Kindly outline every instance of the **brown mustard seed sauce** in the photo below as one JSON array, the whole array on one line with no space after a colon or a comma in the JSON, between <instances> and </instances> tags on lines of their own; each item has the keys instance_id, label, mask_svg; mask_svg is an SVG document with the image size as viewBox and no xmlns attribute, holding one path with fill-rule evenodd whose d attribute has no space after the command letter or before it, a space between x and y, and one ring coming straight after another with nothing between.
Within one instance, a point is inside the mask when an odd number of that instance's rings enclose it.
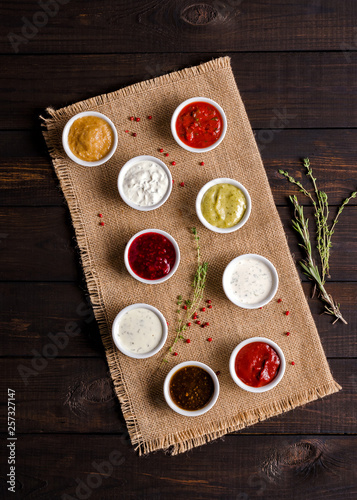
<instances>
[{"instance_id":1,"label":"brown mustard seed sauce","mask_svg":"<svg viewBox=\"0 0 357 500\"><path fill-rule=\"evenodd\" d=\"M101 160L103 158L108 154L111 149L114 139L112 130L109 124L103 119L99 117L90 115L79 118L73 122L68 135L68 144L73 154L82 160L90 162Z\"/></svg>"},{"instance_id":2,"label":"brown mustard seed sauce","mask_svg":"<svg viewBox=\"0 0 357 500\"><path fill-rule=\"evenodd\" d=\"M205 370L196 366L186 366L175 372L170 381L169 389L170 395L174 403L183 410L193 411L201 409L206 406L212 397L214 392L214 383L209 373Z\"/></svg>"}]
</instances>

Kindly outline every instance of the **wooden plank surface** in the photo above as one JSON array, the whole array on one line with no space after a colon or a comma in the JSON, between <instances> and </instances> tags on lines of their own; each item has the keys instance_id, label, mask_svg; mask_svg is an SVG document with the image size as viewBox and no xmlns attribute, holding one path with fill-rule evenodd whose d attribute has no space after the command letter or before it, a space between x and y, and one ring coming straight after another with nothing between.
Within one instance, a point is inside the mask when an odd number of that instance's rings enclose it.
<instances>
[{"instance_id":1,"label":"wooden plank surface","mask_svg":"<svg viewBox=\"0 0 357 500\"><path fill-rule=\"evenodd\" d=\"M50 334L59 335L66 330L67 324L75 323L80 333L74 337L59 353L59 357L103 357L103 350L97 325L83 287L80 283L72 283L0 282L0 295L2 299L2 312L0 316L1 352L2 356L33 357L33 349L41 354L44 348L51 340ZM325 352L328 357L357 358L357 318L355 313L357 284L348 282L333 282L328 285L328 290L341 304L341 309L349 325L343 325L340 321L332 326L332 320L329 316L322 314L323 306L316 296L311 299L312 287L311 283L303 283L303 288L317 326Z\"/></svg>"},{"instance_id":2,"label":"wooden plank surface","mask_svg":"<svg viewBox=\"0 0 357 500\"><path fill-rule=\"evenodd\" d=\"M107 365L105 359L82 358L66 359L58 357L58 352L62 356L66 352L49 339L43 350L33 354L31 358L2 359L2 364L6 374L8 386L16 389L16 420L18 433L105 433L120 434L125 432L125 422L121 415L119 403L113 392ZM252 434L355 434L357 423L357 359L331 359L329 361L334 378L343 386L343 390L338 393L255 425L246 428L244 433ZM220 367L220 378L230 377L228 365ZM5 414L0 420L2 428L6 427ZM73 339L69 337L68 350L71 349ZM165 404L163 397L156 404Z\"/></svg>"},{"instance_id":3,"label":"wooden plank surface","mask_svg":"<svg viewBox=\"0 0 357 500\"><path fill-rule=\"evenodd\" d=\"M357 127L357 57L347 64L342 52L307 52L261 53L232 53L232 66L252 127L265 130L265 138L271 128L346 128ZM173 58L171 54L125 54L103 55L9 56L0 56L3 84L0 88L0 97L2 104L0 111L0 130L39 128L39 117L49 105L58 108L97 95L113 91L130 84L213 59L217 54L178 53Z\"/></svg>"},{"instance_id":4,"label":"wooden plank surface","mask_svg":"<svg viewBox=\"0 0 357 500\"><path fill-rule=\"evenodd\" d=\"M293 256L298 260L300 253L290 222L292 215L287 196L296 190L276 173L279 168L287 169L300 180L304 178L298 160L309 155L322 188L328 195L332 210L356 187L357 102L357 3L353 0L256 0L209 0L202 2L166 0L105 0L94 2L60 0L37 2L18 0L4 3L0 9L0 24L3 35L0 40L0 132L0 297L1 371L3 386L16 389L16 494L8 494L6 480L7 447L1 447L0 498L39 500L75 498L157 500L166 498L207 500L353 500L357 497L356 454L357 342L357 199L353 200L337 225L331 259L332 280L327 289L340 303L349 325L332 325L317 298L308 300L335 379L344 387L341 392L243 430L211 444L171 458L160 452L141 459L130 444L118 401L114 396L99 334L87 297L71 222L42 137L39 117L47 106L59 107L223 55L230 55L236 80L252 125ZM0 411L1 431L6 432L5 398ZM47 3L59 11L46 18L41 12ZM311 297L311 283L302 282L306 297ZM29 22L42 23L37 32L32 34ZM65 338L66 329L75 328L76 334ZM103 460L107 468L96 474ZM230 376L224 366L220 376Z\"/></svg>"},{"instance_id":5,"label":"wooden plank surface","mask_svg":"<svg viewBox=\"0 0 357 500\"><path fill-rule=\"evenodd\" d=\"M114 436L79 435L70 436L49 435L19 436L17 443L18 457L18 492L10 497L19 500L25 498L29 500L80 499L91 498L102 500L132 499L137 500L156 500L169 497L176 499L245 500L257 499L272 500L355 500L357 493L357 483L353 472L356 455L357 437L335 436L264 436L229 436L222 440L196 449L189 453L170 458L161 453L152 454L149 458L138 458L124 437ZM4 446L0 451L4 456Z\"/></svg>"},{"instance_id":6,"label":"wooden plank surface","mask_svg":"<svg viewBox=\"0 0 357 500\"><path fill-rule=\"evenodd\" d=\"M81 275L73 232L71 228L69 213L65 207L0 207L0 223L3 231L0 235L0 257L3 264L0 274L0 281L77 281ZM357 215L357 206L347 206L336 228L330 262L332 281L357 281L357 269L355 265L357 258L357 233L356 229ZM278 211L281 218L292 254L296 259L300 259L301 254L295 232L291 226L292 211L290 207L279 207ZM306 282L306 277L301 273L301 278ZM311 210L306 210L306 215L311 214ZM184 189L190 189L187 184ZM191 198L194 199L194 191Z\"/></svg>"},{"instance_id":7,"label":"wooden plank surface","mask_svg":"<svg viewBox=\"0 0 357 500\"><path fill-rule=\"evenodd\" d=\"M338 204L357 186L355 171L357 163L357 129L348 129L285 130L273 129L271 135L266 136L259 130L255 130L257 141L261 148L262 157L276 204L285 206L288 202L288 195L296 192L278 173L278 169L287 169L309 189L310 185L304 178L300 160L304 156L309 156L321 189L327 193L331 205ZM63 205L63 198L40 130L30 130L1 132L0 137L0 183L2 187L0 206L43 205ZM353 199L349 204L357 206L357 199ZM309 204L307 200L300 198L304 204Z\"/></svg>"},{"instance_id":8,"label":"wooden plank surface","mask_svg":"<svg viewBox=\"0 0 357 500\"><path fill-rule=\"evenodd\" d=\"M163 2L156 0L137 0L125 1L103 0L99 3L80 0L73 2L63 0L58 2L60 9L51 8L52 13L46 18L38 4L26 1L17 1L15 9L11 3L4 3L0 17L2 36L0 46L1 53L81 53L162 52L177 53L190 51L197 52L292 50L339 50L356 51L355 33L356 3L352 0L322 0L306 1L286 0L283 4L278 0L261 1L227 0L199 2L167 0ZM24 38L18 39L10 33Z\"/></svg>"}]
</instances>

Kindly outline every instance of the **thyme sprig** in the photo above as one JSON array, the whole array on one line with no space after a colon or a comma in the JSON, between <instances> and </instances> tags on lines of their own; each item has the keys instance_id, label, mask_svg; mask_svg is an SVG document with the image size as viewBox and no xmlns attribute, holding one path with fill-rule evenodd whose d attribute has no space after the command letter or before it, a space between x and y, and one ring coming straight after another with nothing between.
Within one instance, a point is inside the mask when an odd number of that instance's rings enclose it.
<instances>
[{"instance_id":1,"label":"thyme sprig","mask_svg":"<svg viewBox=\"0 0 357 500\"><path fill-rule=\"evenodd\" d=\"M182 295L179 295L177 299L177 316L176 335L173 344L168 350L169 354L173 352L175 346L180 340L184 340L184 333L188 328L187 324L197 312L203 297L207 276L208 263L206 262L201 263L201 254L199 242L199 237L196 229L194 226L191 230L196 244L197 266L193 281L191 285L193 289L192 299L183 299ZM168 362L168 358L164 357L163 362ZM186 310L182 307L186 305Z\"/></svg>"},{"instance_id":2,"label":"thyme sprig","mask_svg":"<svg viewBox=\"0 0 357 500\"><path fill-rule=\"evenodd\" d=\"M327 195L324 191L320 191L317 186L317 179L313 176L313 172L308 158L303 158L303 164L306 170L306 174L312 181L315 197L303 187L301 183L293 178L287 171L279 170L279 173L285 176L291 183L296 185L303 194L310 199L313 205L316 225L317 247L320 263L320 267L316 264L312 254L312 248L308 224L309 220L304 217L303 207L299 203L296 195L288 197L294 206L294 218L292 222L293 227L299 235L302 243L298 244L303 248L306 256L305 259L299 262L305 275L314 282L319 292L319 296L324 303L325 310L324 312L335 317L334 323L340 320L344 323L347 324L340 310L340 304L335 302L332 296L326 291L325 287L326 279L330 277L330 269L329 262L332 243L331 239L340 216L344 208L352 198L356 198L357 191L353 192L349 197L344 200L331 224L328 223L329 212L328 199Z\"/></svg>"}]
</instances>

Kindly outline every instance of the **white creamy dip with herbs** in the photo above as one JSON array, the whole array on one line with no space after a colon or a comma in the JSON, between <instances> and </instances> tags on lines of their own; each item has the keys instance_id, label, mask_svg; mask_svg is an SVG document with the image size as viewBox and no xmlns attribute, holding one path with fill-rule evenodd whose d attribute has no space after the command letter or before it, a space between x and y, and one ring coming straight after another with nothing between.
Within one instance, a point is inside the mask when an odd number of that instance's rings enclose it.
<instances>
[{"instance_id":1,"label":"white creamy dip with herbs","mask_svg":"<svg viewBox=\"0 0 357 500\"><path fill-rule=\"evenodd\" d=\"M159 343L162 337L163 331L162 324L159 317L151 310L144 308L134 308L123 315L120 319L117 334L121 345L126 349L134 353L141 354L147 353L154 349Z\"/></svg>"},{"instance_id":2,"label":"white creamy dip with herbs","mask_svg":"<svg viewBox=\"0 0 357 500\"><path fill-rule=\"evenodd\" d=\"M139 206L152 206L160 202L168 190L169 184L169 179L164 169L158 164L152 161L140 161L129 168L124 177L123 182L123 190L126 197L132 202Z\"/></svg>"},{"instance_id":3,"label":"white creamy dip with herbs","mask_svg":"<svg viewBox=\"0 0 357 500\"><path fill-rule=\"evenodd\" d=\"M228 280L228 290L231 296L241 303L253 305L265 300L271 291L273 284L273 276L268 266L258 258L248 257L247 258L239 260L231 267L231 274Z\"/></svg>"}]
</instances>

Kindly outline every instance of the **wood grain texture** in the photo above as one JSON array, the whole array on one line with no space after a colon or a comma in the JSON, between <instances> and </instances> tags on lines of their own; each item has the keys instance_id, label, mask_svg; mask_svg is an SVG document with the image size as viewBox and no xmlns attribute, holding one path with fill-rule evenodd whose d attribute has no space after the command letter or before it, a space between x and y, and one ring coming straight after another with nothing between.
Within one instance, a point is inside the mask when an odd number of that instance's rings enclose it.
<instances>
[{"instance_id":1,"label":"wood grain texture","mask_svg":"<svg viewBox=\"0 0 357 500\"><path fill-rule=\"evenodd\" d=\"M41 354L53 336L62 336L68 326L74 322L79 332L59 353L59 357L103 357L103 350L98 328L93 316L91 307L88 303L85 293L80 284L74 283L37 283L12 282L8 283L0 283L0 295L2 299L2 311L0 316L1 356L18 356L31 357L33 349ZM357 283L330 283L328 287L329 292L340 302L344 316L348 322L348 326L339 322L332 326L332 320L329 316L322 314L323 307L321 303L316 297L311 299L312 287L310 283L303 283L303 288L317 326L325 352L328 357L357 357L357 318L355 313L356 305Z\"/></svg>"},{"instance_id":2,"label":"wood grain texture","mask_svg":"<svg viewBox=\"0 0 357 500\"><path fill-rule=\"evenodd\" d=\"M356 500L357 488L355 480L357 437L329 436L231 436L203 447L197 448L188 454L170 457L161 453L152 454L149 458L138 458L124 437L116 436L59 435L21 436L17 443L18 457L17 465L18 483L18 493L10 498L34 500L94 498L100 500L115 500L119 497L126 500L156 500L169 497L179 500L189 499L212 500L249 500L253 499L276 500ZM4 455L4 446L0 451Z\"/></svg>"},{"instance_id":3,"label":"wood grain texture","mask_svg":"<svg viewBox=\"0 0 357 500\"><path fill-rule=\"evenodd\" d=\"M65 207L0 207L0 222L2 230L0 234L0 258L3 265L0 271L0 281L77 281L81 275L78 259L78 253L75 248L74 235L71 230L69 214ZM357 269L355 265L357 258L357 206L347 206L336 228L330 262L333 281L357 281ZM301 255L296 235L291 226L292 210L287 207L279 207L278 211L281 218L292 254L295 259L300 259ZM306 214L312 216L311 210L306 210ZM302 279L306 281L305 276L301 274Z\"/></svg>"},{"instance_id":4,"label":"wood grain texture","mask_svg":"<svg viewBox=\"0 0 357 500\"><path fill-rule=\"evenodd\" d=\"M357 163L357 129L343 130L338 129L296 130L283 130L275 129L271 142L262 143L259 129L255 131L257 140L262 149L261 154L276 204L281 205L288 205L288 195L295 193L294 188L285 181L278 173L278 169L288 169L295 178L303 182L309 188L309 182L305 180L300 160L304 156L309 156L321 189L327 193L330 205L339 204L357 185L355 171ZM63 205L64 202L40 129L31 131L9 131L0 133L0 183L2 187L0 206L43 205ZM353 199L349 204L357 206L357 199ZM308 204L307 200L300 198L304 204Z\"/></svg>"},{"instance_id":5,"label":"wood grain texture","mask_svg":"<svg viewBox=\"0 0 357 500\"><path fill-rule=\"evenodd\" d=\"M3 5L1 15L1 32L5 35L1 38L0 49L1 53L79 53L166 52L174 53L187 52L255 51L310 50L339 50L356 51L355 34L356 3L351 0L322 0L306 1L286 0L283 5L277 0L264 1L228 0L181 1L137 0L125 1L103 0L99 3L80 0L73 2L65 0L57 3L63 5L46 18L38 12L44 11L34 2L16 1L16 9L9 3ZM26 37L22 40L16 40L10 33ZM31 22L36 24L31 29Z\"/></svg>"},{"instance_id":6,"label":"wood grain texture","mask_svg":"<svg viewBox=\"0 0 357 500\"><path fill-rule=\"evenodd\" d=\"M49 433L53 432L92 433L106 433L121 434L126 432L125 423L121 415L119 403L113 392L107 365L104 359L78 358L74 359L50 358L57 353L53 343L50 348L48 343L47 348L35 357L29 358L3 359L2 364L6 374L8 386L16 390L16 420L18 433ZM311 403L284 414L265 421L245 429L244 433L255 434L314 434L355 434L357 422L357 361L353 359L331 359L329 363L334 377L343 386L343 390L336 394ZM221 366L221 377L230 377L227 358L227 366ZM2 417L3 429L7 425ZM69 342L70 350L72 338Z\"/></svg>"},{"instance_id":7,"label":"wood grain texture","mask_svg":"<svg viewBox=\"0 0 357 500\"><path fill-rule=\"evenodd\" d=\"M260 136L270 142L272 128L346 128L357 127L357 59L347 63L342 52L330 52L322 53L300 52L276 53L231 53L233 71L253 128L262 129ZM0 89L1 108L0 113L0 130L29 129L39 126L39 117L49 105L58 108L100 94L110 92L131 84L213 59L218 54L179 53L174 57L170 54L137 54L50 56L0 56L3 84Z\"/></svg>"}]
</instances>

